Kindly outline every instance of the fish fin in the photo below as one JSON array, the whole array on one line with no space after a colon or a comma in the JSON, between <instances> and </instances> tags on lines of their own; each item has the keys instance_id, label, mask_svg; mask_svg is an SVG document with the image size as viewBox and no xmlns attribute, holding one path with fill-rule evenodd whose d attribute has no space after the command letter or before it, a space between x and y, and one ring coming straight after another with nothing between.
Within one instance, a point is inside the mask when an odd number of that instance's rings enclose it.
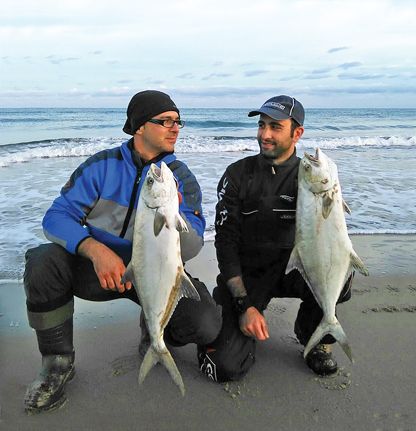
<instances>
[{"instance_id":1,"label":"fish fin","mask_svg":"<svg viewBox=\"0 0 416 431\"><path fill-rule=\"evenodd\" d=\"M170 353L166 348L159 352L155 350L152 346L150 346L144 358L140 368L139 375L139 384L142 384L149 371L153 368L155 364L159 363L163 364L169 373L172 378L174 382L179 388L183 397L185 393L185 389L183 381L179 371Z\"/></svg>"},{"instance_id":2,"label":"fish fin","mask_svg":"<svg viewBox=\"0 0 416 431\"><path fill-rule=\"evenodd\" d=\"M351 215L351 210L348 205L343 199L342 202L343 208L345 212Z\"/></svg>"},{"instance_id":3,"label":"fish fin","mask_svg":"<svg viewBox=\"0 0 416 431\"><path fill-rule=\"evenodd\" d=\"M177 215L176 213L175 220L176 230L179 232L189 232L187 225L185 221L181 216L179 213Z\"/></svg>"},{"instance_id":4,"label":"fish fin","mask_svg":"<svg viewBox=\"0 0 416 431\"><path fill-rule=\"evenodd\" d=\"M365 276L367 276L369 275L369 271L368 270L365 266L363 262L359 256L358 256L354 250L352 250L350 254L351 262L353 267L359 271L359 272Z\"/></svg>"},{"instance_id":5,"label":"fish fin","mask_svg":"<svg viewBox=\"0 0 416 431\"><path fill-rule=\"evenodd\" d=\"M200 300L200 296L198 292L189 278L185 272L182 273L181 286L181 297L186 297L190 299L198 300L199 301Z\"/></svg>"},{"instance_id":6,"label":"fish fin","mask_svg":"<svg viewBox=\"0 0 416 431\"><path fill-rule=\"evenodd\" d=\"M354 362L351 349L346 335L342 327L337 319L335 317L335 322L332 323L323 319L318 326L315 331L310 338L306 346L303 354L305 359L308 354L316 345L320 343L321 339L328 334L332 335L338 342L352 363Z\"/></svg>"},{"instance_id":7,"label":"fish fin","mask_svg":"<svg viewBox=\"0 0 416 431\"><path fill-rule=\"evenodd\" d=\"M297 247L295 246L292 251L285 271L285 274L287 274L293 270L297 270L302 276L304 280L308 285L312 291L313 291L305 270L304 269L302 261L298 251Z\"/></svg>"},{"instance_id":8,"label":"fish fin","mask_svg":"<svg viewBox=\"0 0 416 431\"><path fill-rule=\"evenodd\" d=\"M156 211L154 220L154 224L153 229L154 227L154 232L155 236L158 236L162 229L164 225L167 225L167 221L165 215L158 211Z\"/></svg>"},{"instance_id":9,"label":"fish fin","mask_svg":"<svg viewBox=\"0 0 416 431\"><path fill-rule=\"evenodd\" d=\"M133 269L131 263L129 263L124 274L123 275L121 280L121 284L124 284L129 281L133 283L134 281L134 276Z\"/></svg>"},{"instance_id":10,"label":"fish fin","mask_svg":"<svg viewBox=\"0 0 416 431\"><path fill-rule=\"evenodd\" d=\"M287 266L285 272L285 274L287 274L293 270L298 269L299 271L299 267L303 268L301 260L298 251L297 247L295 246L292 250Z\"/></svg>"},{"instance_id":11,"label":"fish fin","mask_svg":"<svg viewBox=\"0 0 416 431\"><path fill-rule=\"evenodd\" d=\"M331 212L334 205L334 196L329 193L325 193L323 196L322 201L322 215L324 219L327 219Z\"/></svg>"}]
</instances>

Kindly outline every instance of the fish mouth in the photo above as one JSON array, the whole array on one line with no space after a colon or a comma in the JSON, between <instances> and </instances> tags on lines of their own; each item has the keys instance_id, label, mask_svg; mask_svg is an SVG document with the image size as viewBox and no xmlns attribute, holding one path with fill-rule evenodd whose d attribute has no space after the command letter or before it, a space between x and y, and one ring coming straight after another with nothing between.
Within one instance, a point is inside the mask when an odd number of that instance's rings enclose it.
<instances>
[{"instance_id":1,"label":"fish mouth","mask_svg":"<svg viewBox=\"0 0 416 431\"><path fill-rule=\"evenodd\" d=\"M305 152L304 154L307 159L312 163L316 165L320 165L319 154L320 153L319 148L316 148L315 155L309 154Z\"/></svg>"},{"instance_id":2,"label":"fish mouth","mask_svg":"<svg viewBox=\"0 0 416 431\"><path fill-rule=\"evenodd\" d=\"M161 168L160 168L155 164L152 163L150 167L151 173L154 179L155 180L159 182L163 182L163 177Z\"/></svg>"}]
</instances>

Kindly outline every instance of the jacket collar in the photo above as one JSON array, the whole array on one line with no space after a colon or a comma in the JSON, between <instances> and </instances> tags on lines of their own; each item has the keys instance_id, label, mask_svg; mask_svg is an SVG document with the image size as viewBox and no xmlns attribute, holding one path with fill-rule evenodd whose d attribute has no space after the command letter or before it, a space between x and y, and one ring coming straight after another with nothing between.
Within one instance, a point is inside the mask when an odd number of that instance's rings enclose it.
<instances>
[{"instance_id":1,"label":"jacket collar","mask_svg":"<svg viewBox=\"0 0 416 431\"><path fill-rule=\"evenodd\" d=\"M149 165L152 163L158 164L163 159L166 163L170 163L172 161L176 159L176 157L173 152L165 152L161 153L157 156L149 161L145 161L141 158L139 153L134 149L133 144L134 140L131 138L123 144L128 148L130 157L135 166L139 169L143 169L145 165Z\"/></svg>"},{"instance_id":2,"label":"jacket collar","mask_svg":"<svg viewBox=\"0 0 416 431\"><path fill-rule=\"evenodd\" d=\"M299 159L296 154L296 148L295 148L293 153L287 160L282 163L278 164L273 163L273 160L265 158L260 152L259 157L259 162L261 166L275 166L281 168L287 167L291 167L297 164L299 160Z\"/></svg>"}]
</instances>

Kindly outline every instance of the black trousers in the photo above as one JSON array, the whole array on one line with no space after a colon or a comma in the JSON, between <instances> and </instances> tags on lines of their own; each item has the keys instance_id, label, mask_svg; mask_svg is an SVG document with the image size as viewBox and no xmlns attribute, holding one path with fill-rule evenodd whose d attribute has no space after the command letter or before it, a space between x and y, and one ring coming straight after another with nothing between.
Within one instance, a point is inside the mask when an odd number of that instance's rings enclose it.
<instances>
[{"instance_id":1,"label":"black trousers","mask_svg":"<svg viewBox=\"0 0 416 431\"><path fill-rule=\"evenodd\" d=\"M24 284L27 300L27 307L30 326L37 330L48 329L61 324L73 315L73 296L92 301L107 301L126 297L140 305L135 289L122 293L102 289L100 285L91 261L80 256L74 256L57 244L44 244L27 251ZM201 298L200 302L185 297L180 300L165 330L166 341L176 345L184 345L188 343L207 344L216 339L221 327L221 313L204 284L197 279L190 277Z\"/></svg>"},{"instance_id":2,"label":"black trousers","mask_svg":"<svg viewBox=\"0 0 416 431\"><path fill-rule=\"evenodd\" d=\"M284 274L291 251L284 253L270 266L259 268L246 268L243 277L244 283L252 304L261 312L265 310L272 298L281 298L285 297L298 298L302 300L295 322L294 331L300 343L305 346L323 317L323 312L313 296L309 288L298 271L293 271L286 275ZM207 353L204 348L199 350L199 364L202 372L212 379L220 382L240 379L246 374L255 361L256 342L254 338L245 336L241 331L239 325L239 317L232 304L232 298L221 274L217 278L217 286L214 290L213 295L216 302L222 306L223 325L218 338L210 345L211 349ZM345 302L351 298L352 275L345 285L337 303ZM328 334L320 342L327 344L335 343L335 339Z\"/></svg>"}]
</instances>

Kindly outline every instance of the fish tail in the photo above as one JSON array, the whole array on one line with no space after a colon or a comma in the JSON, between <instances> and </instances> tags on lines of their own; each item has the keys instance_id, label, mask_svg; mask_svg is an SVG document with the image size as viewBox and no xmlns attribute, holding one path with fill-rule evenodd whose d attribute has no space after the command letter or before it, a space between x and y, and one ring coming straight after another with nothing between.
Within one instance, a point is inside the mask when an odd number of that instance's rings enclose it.
<instances>
[{"instance_id":1,"label":"fish tail","mask_svg":"<svg viewBox=\"0 0 416 431\"><path fill-rule=\"evenodd\" d=\"M179 388L181 392L182 396L184 396L185 392L184 384L182 378L178 369L169 351L165 349L160 352L157 351L151 346L148 350L144 358L140 368L139 375L139 383L142 384L149 371L153 368L155 364L159 363L163 364L169 373L172 378L174 382Z\"/></svg>"},{"instance_id":2,"label":"fish tail","mask_svg":"<svg viewBox=\"0 0 416 431\"><path fill-rule=\"evenodd\" d=\"M324 336L329 334L333 336L338 342L352 363L354 362L351 349L346 335L342 327L337 319L335 319L335 322L331 322L322 320L311 337L305 348L304 353L305 358L311 350L314 347L318 344Z\"/></svg>"}]
</instances>

